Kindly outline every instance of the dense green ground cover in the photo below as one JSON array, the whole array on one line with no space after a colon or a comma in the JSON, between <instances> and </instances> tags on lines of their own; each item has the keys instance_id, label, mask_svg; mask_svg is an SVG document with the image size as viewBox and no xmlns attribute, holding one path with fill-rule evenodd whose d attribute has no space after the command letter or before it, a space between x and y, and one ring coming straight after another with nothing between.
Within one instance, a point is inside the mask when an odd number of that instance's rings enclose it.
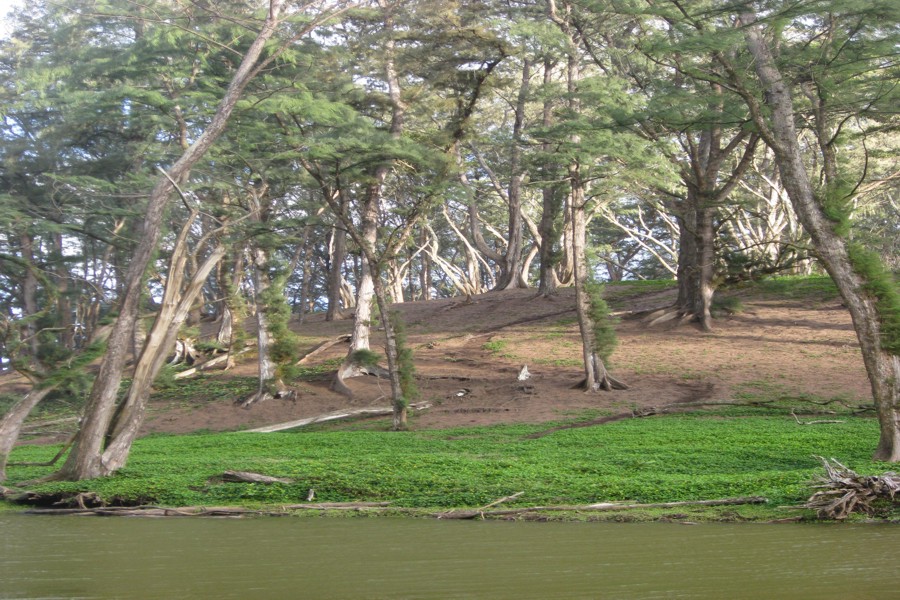
<instances>
[{"instance_id":1,"label":"dense green ground cover","mask_svg":"<svg viewBox=\"0 0 900 600\"><path fill-rule=\"evenodd\" d=\"M518 505L576 504L612 500L655 502L761 495L770 499L770 517L787 516L775 507L804 501L810 494L809 482L821 469L813 454L834 457L861 473L881 473L887 466L869 461L878 434L875 420L847 416L845 423L799 427L792 418L781 416L724 416L707 414L655 417L559 431L533 440L524 436L546 429L546 425L505 426L397 433L382 431L327 431L263 434L238 433L153 436L136 442L129 465L113 478L76 483L52 483L30 488L42 491L95 491L108 501L155 503L166 505L258 505L303 502L312 487L319 501L389 501L401 507L449 507L478 506L517 491L525 491ZM273 485L217 483L214 477L231 468L296 479L295 483ZM47 460L58 448L43 445L16 449L13 461ZM49 468L11 467L11 482L46 475Z\"/></svg>"}]
</instances>

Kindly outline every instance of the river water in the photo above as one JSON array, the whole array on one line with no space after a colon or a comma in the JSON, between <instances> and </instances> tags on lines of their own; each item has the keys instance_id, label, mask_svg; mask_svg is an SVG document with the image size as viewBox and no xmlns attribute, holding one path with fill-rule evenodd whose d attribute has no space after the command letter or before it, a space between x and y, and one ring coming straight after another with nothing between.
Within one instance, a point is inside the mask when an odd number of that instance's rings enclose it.
<instances>
[{"instance_id":1,"label":"river water","mask_svg":"<svg viewBox=\"0 0 900 600\"><path fill-rule=\"evenodd\" d=\"M840 525L533 523L436 521L424 519L354 518L165 519L31 516L0 513L0 598L160 598L449 599L453 598L516 599L592 598L613 599L883 599L900 598L900 527L893 525Z\"/></svg>"}]
</instances>

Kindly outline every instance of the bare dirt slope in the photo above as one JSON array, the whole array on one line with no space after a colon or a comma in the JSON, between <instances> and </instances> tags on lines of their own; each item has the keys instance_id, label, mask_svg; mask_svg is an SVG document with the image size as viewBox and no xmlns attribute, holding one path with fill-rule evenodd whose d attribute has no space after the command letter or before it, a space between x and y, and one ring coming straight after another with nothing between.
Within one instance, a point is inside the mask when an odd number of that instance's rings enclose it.
<instances>
[{"instance_id":1,"label":"bare dirt slope","mask_svg":"<svg viewBox=\"0 0 900 600\"><path fill-rule=\"evenodd\" d=\"M501 423L559 421L589 414L603 415L679 402L812 396L822 399L838 398L856 405L868 401L869 387L847 310L835 298L794 300L737 292L743 306L739 312L718 316L713 333L704 334L692 325L664 325L651 328L633 313L667 305L672 299L673 291L646 293L617 286L608 288L615 309L621 316L617 326L619 345L613 356L612 372L631 386L628 391L585 393L572 387L581 380L580 347L572 290L563 290L554 298L537 297L533 290L495 292L476 297L471 302L449 299L397 305L408 327L409 342L414 349L421 400L431 400L433 407L412 417L413 428L441 428ZM244 409L233 404L249 377L255 376L254 356L249 352L235 369L204 376L204 380L183 382L184 395L170 392L153 400L143 433L235 430L309 417L340 409L388 405L389 385L371 376L351 380L352 400L331 391L327 373L293 382L297 393L293 400L272 400ZM350 331L350 320L328 323L318 314L295 326L306 347ZM346 345L337 345L313 363L339 359L346 351ZM516 376L525 364L532 377L521 383ZM373 332L373 350L381 344L381 333ZM217 381L216 394L199 391Z\"/></svg>"},{"instance_id":2,"label":"bare dirt slope","mask_svg":"<svg viewBox=\"0 0 900 600\"><path fill-rule=\"evenodd\" d=\"M499 423L556 421L582 415L591 410L607 414L678 402L810 396L826 399L837 397L853 403L864 403L870 391L849 315L837 299L822 300L744 297L739 313L719 316L714 333L704 334L692 325L664 325L651 328L631 313L664 305L671 300L672 292L628 295L620 289L615 304L622 316L617 326L619 345L613 357L613 373L631 386L627 391L587 394L572 387L581 380L580 346L572 290L563 290L553 299L537 297L532 290L496 292L476 297L471 303L452 299L398 305L408 327L409 341L414 349L421 399L431 401L434 407L413 417L415 428L438 428ZM224 430L255 426L303 418L345 408L388 405L388 383L369 376L351 381L354 396L351 400L330 391L327 375L296 383L297 397L293 400L273 400L243 410L229 400L157 404L146 431L188 432L199 429ZM318 315L296 328L308 343L350 332L351 322L327 323ZM250 359L222 377L253 376L255 365ZM340 344L316 361L341 358L347 347ZM532 377L521 383L516 376L525 364ZM373 332L373 347L381 343L380 332Z\"/></svg>"}]
</instances>

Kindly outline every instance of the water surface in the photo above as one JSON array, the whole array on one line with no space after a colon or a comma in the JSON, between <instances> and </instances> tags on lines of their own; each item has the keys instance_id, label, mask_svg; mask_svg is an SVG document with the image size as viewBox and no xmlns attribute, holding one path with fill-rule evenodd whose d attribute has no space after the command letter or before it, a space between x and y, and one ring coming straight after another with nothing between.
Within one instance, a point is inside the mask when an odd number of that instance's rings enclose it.
<instances>
[{"instance_id":1,"label":"water surface","mask_svg":"<svg viewBox=\"0 0 900 600\"><path fill-rule=\"evenodd\" d=\"M306 598L313 599L380 598L451 598L768 599L900 599L900 527L888 525L721 525L465 522L418 519L358 518L169 519L31 516L0 514L0 598Z\"/></svg>"}]
</instances>

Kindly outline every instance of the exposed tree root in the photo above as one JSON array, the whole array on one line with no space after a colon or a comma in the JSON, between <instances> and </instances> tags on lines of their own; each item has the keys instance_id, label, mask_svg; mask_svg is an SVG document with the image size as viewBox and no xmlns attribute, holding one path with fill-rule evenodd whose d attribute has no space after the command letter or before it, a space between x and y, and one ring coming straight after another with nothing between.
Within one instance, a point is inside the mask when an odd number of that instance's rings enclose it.
<instances>
[{"instance_id":1,"label":"exposed tree root","mask_svg":"<svg viewBox=\"0 0 900 600\"><path fill-rule=\"evenodd\" d=\"M296 391L288 388L279 382L278 389L275 393L265 390L259 390L243 400L238 400L236 403L243 408L250 408L253 404L272 399L282 399L289 400L296 397Z\"/></svg>"},{"instance_id":2,"label":"exposed tree root","mask_svg":"<svg viewBox=\"0 0 900 600\"><path fill-rule=\"evenodd\" d=\"M642 316L643 321L647 324L647 327L652 327L673 321L678 320L678 326L697 321L701 321L700 316L692 312L688 312L677 306L669 306L664 308L652 311L648 314Z\"/></svg>"}]
</instances>

